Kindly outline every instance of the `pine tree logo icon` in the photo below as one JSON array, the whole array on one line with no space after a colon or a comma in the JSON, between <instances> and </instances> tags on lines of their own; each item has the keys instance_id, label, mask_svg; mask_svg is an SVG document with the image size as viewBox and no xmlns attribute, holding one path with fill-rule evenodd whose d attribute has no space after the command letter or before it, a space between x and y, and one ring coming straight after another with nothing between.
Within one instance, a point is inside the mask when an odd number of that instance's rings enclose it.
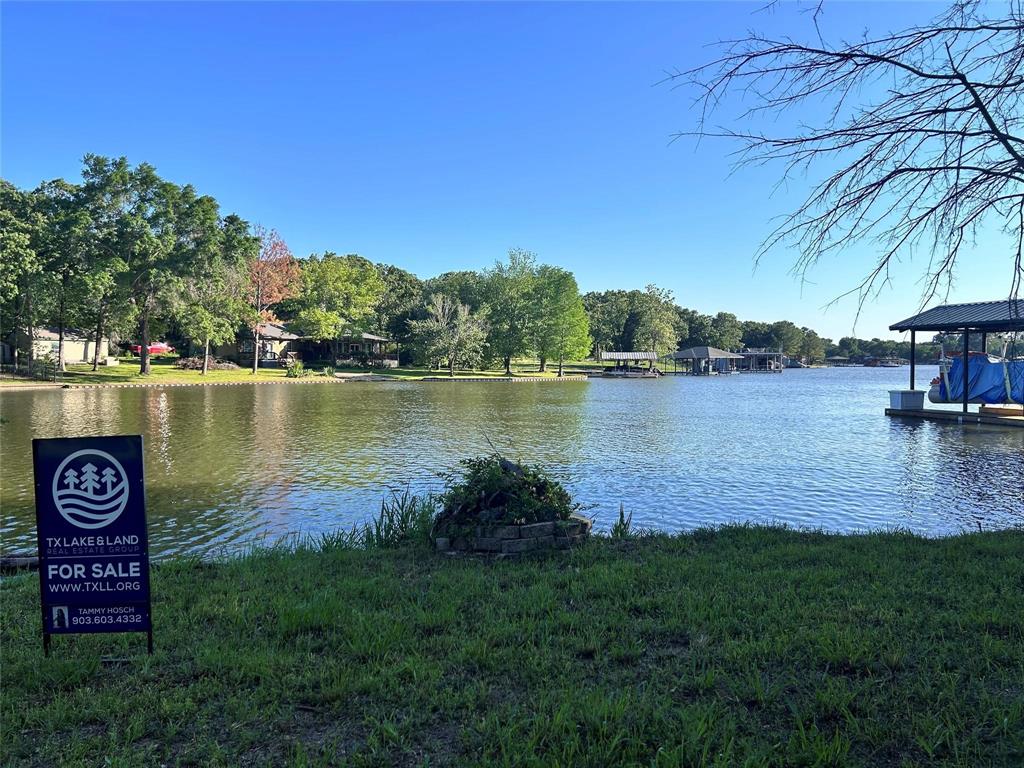
<instances>
[{"instance_id":1,"label":"pine tree logo icon","mask_svg":"<svg viewBox=\"0 0 1024 768\"><path fill-rule=\"evenodd\" d=\"M71 454L62 461L53 476L52 489L54 502L59 512L65 520L79 528L92 529L105 527L117 519L126 506L129 494L129 486L126 473L117 459L104 451L85 449Z\"/></svg>"}]
</instances>

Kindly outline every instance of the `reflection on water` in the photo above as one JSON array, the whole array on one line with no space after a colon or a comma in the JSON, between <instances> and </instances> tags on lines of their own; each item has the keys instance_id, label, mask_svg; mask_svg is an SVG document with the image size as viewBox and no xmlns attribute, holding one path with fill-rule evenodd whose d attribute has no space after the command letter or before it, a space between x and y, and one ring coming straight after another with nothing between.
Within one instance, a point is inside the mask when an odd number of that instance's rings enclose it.
<instances>
[{"instance_id":1,"label":"reflection on water","mask_svg":"<svg viewBox=\"0 0 1024 768\"><path fill-rule=\"evenodd\" d=\"M0 394L4 423L0 428L3 551L33 549L34 533L30 441L32 437L140 433L144 435L151 539L156 552L228 550L298 532L320 533L366 519L391 489L438 490L439 476L460 459L489 450L489 441L507 454L548 465L607 528L623 501L638 525L674 530L722 522L776 522L838 530L903 527L931 535L1024 524L1024 431L889 419L882 414L889 389L904 386L905 370L894 369L791 370L781 375L550 384L485 384L353 383L326 386L251 385L215 387L16 391ZM922 369L921 382L934 374Z\"/></svg>"}]
</instances>

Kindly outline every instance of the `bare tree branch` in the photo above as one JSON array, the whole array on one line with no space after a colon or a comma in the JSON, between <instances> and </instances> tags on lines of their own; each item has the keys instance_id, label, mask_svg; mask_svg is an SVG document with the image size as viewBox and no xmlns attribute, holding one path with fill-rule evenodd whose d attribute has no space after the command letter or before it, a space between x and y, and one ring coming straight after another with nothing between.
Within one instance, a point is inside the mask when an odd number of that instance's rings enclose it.
<instances>
[{"instance_id":1,"label":"bare tree branch","mask_svg":"<svg viewBox=\"0 0 1024 768\"><path fill-rule=\"evenodd\" d=\"M826 169L801 205L782 219L763 242L756 260L778 245L795 245L800 252L792 270L802 281L823 256L842 253L854 243L873 242L879 256L863 281L842 296L857 295L860 306L889 282L891 265L925 250L928 266L922 278L922 305L951 289L961 256L968 253L979 233L999 227L1011 239L1009 295L1017 299L1024 281L1024 18L1021 1L989 6L970 0L958 3L930 25L853 42L827 43L821 29L822 4L813 9L814 45L757 35L722 43L723 54L698 68L668 73L667 83L696 90L697 127L673 137L722 138L736 142L735 167L773 163L781 165L780 185L816 170ZM737 110L728 117L745 128L712 127L709 121L729 108ZM748 127L771 118L771 124L794 127L758 130ZM795 119L811 113L810 125Z\"/></svg>"}]
</instances>

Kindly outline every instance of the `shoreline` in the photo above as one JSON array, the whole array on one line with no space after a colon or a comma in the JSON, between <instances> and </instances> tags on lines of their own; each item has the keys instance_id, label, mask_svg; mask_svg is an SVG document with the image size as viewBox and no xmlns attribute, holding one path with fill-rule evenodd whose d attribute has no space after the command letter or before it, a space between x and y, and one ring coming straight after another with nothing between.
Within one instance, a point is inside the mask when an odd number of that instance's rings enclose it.
<instances>
[{"instance_id":1,"label":"shoreline","mask_svg":"<svg viewBox=\"0 0 1024 768\"><path fill-rule=\"evenodd\" d=\"M492 382L516 383L581 382L600 376L601 370L577 364L561 377L529 370L515 373L510 377L496 372L462 372L453 378L440 371L426 369L406 368L379 370L336 370L332 377L317 374L299 378L286 378L283 370L260 368L261 372L254 377L247 371L211 371L207 381L195 371L167 371L168 365L156 364L156 371L147 379L138 374L130 374L132 380L118 379L119 373L83 371L71 371L67 380L57 382L16 378L9 375L0 378L0 392L12 391L70 389L222 386L283 383L290 384L312 384L414 382L422 383L461 382L475 383ZM806 369L830 370L830 366L812 366ZM103 381L107 376L115 380ZM670 372L665 377L674 377Z\"/></svg>"},{"instance_id":2,"label":"shoreline","mask_svg":"<svg viewBox=\"0 0 1024 768\"><path fill-rule=\"evenodd\" d=\"M1024 524L1001 527L962 529L934 535L901 528L868 528L843 531L755 521L749 522L710 524L702 527L678 530L643 528L632 530L623 538L614 537L608 530L591 529L587 542L612 543L625 541L640 542L666 541L722 535L734 530L759 532L766 536L774 534L834 540L861 540L900 537L927 542L940 542L979 536L1024 536ZM165 566L180 563L199 563L203 567L225 565L240 560L267 555L286 556L329 550L315 544L317 538L295 531L269 543L242 544L235 550L229 550L226 544L211 553L173 550L149 556L153 566ZM35 546L20 550L0 551L0 575L7 578L37 572L39 557ZM445 555L473 559L481 553L450 550ZM348 549L381 552L381 548L352 545ZM336 533L343 533L348 529L340 528Z\"/></svg>"},{"instance_id":3,"label":"shoreline","mask_svg":"<svg viewBox=\"0 0 1024 768\"><path fill-rule=\"evenodd\" d=\"M280 377L249 380L207 381L178 381L108 382L19 382L11 383L10 379L0 380L0 393L7 391L104 389L128 388L211 387L277 384L333 384L356 383L385 383L398 382L421 383L455 382L468 383L494 382L515 383L580 382L588 381L588 377L579 373L562 377L519 375L508 376L459 376L452 378L445 376L395 376L384 374L367 373L340 375L329 377L320 376L301 378Z\"/></svg>"},{"instance_id":4,"label":"shoreline","mask_svg":"<svg viewBox=\"0 0 1024 768\"><path fill-rule=\"evenodd\" d=\"M417 380L426 383L460 383L501 382L505 383L574 382L587 381L589 377L581 374L572 374L559 377L537 376L523 375L510 377L502 376L487 377L483 376L476 377L472 376L457 377L437 376L427 376Z\"/></svg>"},{"instance_id":5,"label":"shoreline","mask_svg":"<svg viewBox=\"0 0 1024 768\"><path fill-rule=\"evenodd\" d=\"M312 378L306 379L267 379L248 381L239 381L161 382L157 381L136 383L124 382L96 383L97 382L67 383L42 382L31 384L12 384L0 383L0 393L6 390L30 390L34 389L61 390L128 388L154 388L208 386L228 386L258 384L336 384L345 383L343 379Z\"/></svg>"}]
</instances>

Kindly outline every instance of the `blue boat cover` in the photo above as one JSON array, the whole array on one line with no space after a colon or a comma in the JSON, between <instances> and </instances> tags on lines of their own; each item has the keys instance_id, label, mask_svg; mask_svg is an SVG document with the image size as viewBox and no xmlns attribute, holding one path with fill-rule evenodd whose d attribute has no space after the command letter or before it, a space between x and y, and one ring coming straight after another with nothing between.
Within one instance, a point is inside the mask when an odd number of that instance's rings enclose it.
<instances>
[{"instance_id":1,"label":"blue boat cover","mask_svg":"<svg viewBox=\"0 0 1024 768\"><path fill-rule=\"evenodd\" d=\"M990 362L982 357L971 357L968 368L969 388L969 396L971 400L980 400L985 403L997 404L1008 402L1006 381L1009 377L1011 399L1017 403L1024 403L1024 361ZM940 393L945 401L950 402L962 401L963 391L963 366L962 357L953 360L948 376L948 392L945 379L940 382Z\"/></svg>"}]
</instances>

